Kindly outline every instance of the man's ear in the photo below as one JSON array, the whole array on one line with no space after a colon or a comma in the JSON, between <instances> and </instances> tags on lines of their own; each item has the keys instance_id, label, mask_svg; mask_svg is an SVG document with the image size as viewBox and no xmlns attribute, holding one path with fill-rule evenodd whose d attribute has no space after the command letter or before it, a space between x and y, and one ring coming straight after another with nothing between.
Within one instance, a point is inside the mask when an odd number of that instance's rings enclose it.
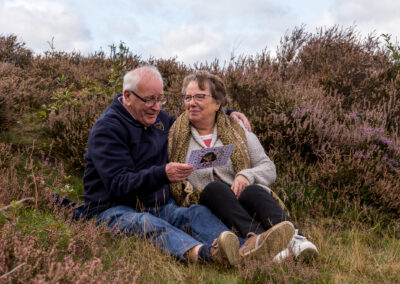
<instances>
[{"instance_id":1,"label":"man's ear","mask_svg":"<svg viewBox=\"0 0 400 284\"><path fill-rule=\"evenodd\" d=\"M126 101L128 98L130 94L129 90L124 90L123 92L124 100Z\"/></svg>"}]
</instances>

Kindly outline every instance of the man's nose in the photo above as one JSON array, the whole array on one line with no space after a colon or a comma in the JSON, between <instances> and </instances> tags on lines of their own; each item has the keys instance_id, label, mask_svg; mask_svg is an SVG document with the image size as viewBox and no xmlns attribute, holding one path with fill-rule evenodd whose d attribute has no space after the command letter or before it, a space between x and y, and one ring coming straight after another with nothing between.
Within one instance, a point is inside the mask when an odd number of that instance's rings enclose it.
<instances>
[{"instance_id":1,"label":"man's nose","mask_svg":"<svg viewBox=\"0 0 400 284\"><path fill-rule=\"evenodd\" d=\"M161 101L156 101L156 102L152 107L152 109L157 110L161 110L161 105L162 105Z\"/></svg>"}]
</instances>

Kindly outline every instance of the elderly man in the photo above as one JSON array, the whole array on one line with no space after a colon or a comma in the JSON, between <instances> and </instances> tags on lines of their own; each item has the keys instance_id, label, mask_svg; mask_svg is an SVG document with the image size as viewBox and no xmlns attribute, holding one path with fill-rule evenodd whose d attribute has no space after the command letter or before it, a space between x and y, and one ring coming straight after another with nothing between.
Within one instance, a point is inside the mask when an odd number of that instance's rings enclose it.
<instances>
[{"instance_id":1,"label":"elderly man","mask_svg":"<svg viewBox=\"0 0 400 284\"><path fill-rule=\"evenodd\" d=\"M163 91L163 80L158 70L150 65L131 70L123 78L123 94L117 95L95 124L90 132L87 151L85 155L86 163L84 179L85 197L85 204L88 216L96 216L98 223L105 222L118 234L123 233L129 235L136 234L149 239L158 247L182 260L196 260L213 261L233 266L238 260L239 241L237 237L205 207L196 204L189 207L178 207L170 195L168 183L183 181L194 170L192 165L176 163L167 163L167 138L169 129L175 119L160 108L167 101Z\"/></svg>"}]
</instances>

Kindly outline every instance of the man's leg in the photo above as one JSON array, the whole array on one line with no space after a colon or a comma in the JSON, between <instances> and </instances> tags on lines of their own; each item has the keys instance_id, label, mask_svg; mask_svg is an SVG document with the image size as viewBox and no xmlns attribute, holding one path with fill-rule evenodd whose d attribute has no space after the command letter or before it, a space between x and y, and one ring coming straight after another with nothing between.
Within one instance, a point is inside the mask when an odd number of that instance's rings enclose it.
<instances>
[{"instance_id":1,"label":"man's leg","mask_svg":"<svg viewBox=\"0 0 400 284\"><path fill-rule=\"evenodd\" d=\"M237 263L239 257L238 253L239 247L239 242L244 242L244 240L240 240L207 208L201 205L193 205L189 207L181 207L176 205L175 201L172 198L167 205L152 209L150 212L163 219L174 226L192 235L193 238L204 244L204 245L199 251L199 257L204 260L208 261L212 261L227 265L233 265Z\"/></svg>"},{"instance_id":2,"label":"man's leg","mask_svg":"<svg viewBox=\"0 0 400 284\"><path fill-rule=\"evenodd\" d=\"M145 239L150 239L154 245L176 257L185 260L186 258L185 253L192 248L202 243L197 241L186 233L170 224L164 220L145 212L136 212L133 208L126 206L115 206L101 213L97 217L97 222L100 223L104 222L111 228L116 235L118 235L122 233L128 236L137 235Z\"/></svg>"},{"instance_id":3,"label":"man's leg","mask_svg":"<svg viewBox=\"0 0 400 284\"><path fill-rule=\"evenodd\" d=\"M210 244L224 231L230 231L222 221L217 218L209 209L201 205L192 205L189 207L180 207L171 199L168 204L157 209L157 213L153 213L158 217L162 218L172 225L184 231L189 233L197 240L205 244Z\"/></svg>"}]
</instances>

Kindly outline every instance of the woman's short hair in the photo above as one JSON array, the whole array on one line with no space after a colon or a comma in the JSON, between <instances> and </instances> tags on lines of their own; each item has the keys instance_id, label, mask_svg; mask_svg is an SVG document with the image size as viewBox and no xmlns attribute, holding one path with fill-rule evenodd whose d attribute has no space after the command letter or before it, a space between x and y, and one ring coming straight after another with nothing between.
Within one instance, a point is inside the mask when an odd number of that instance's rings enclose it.
<instances>
[{"instance_id":1,"label":"woman's short hair","mask_svg":"<svg viewBox=\"0 0 400 284\"><path fill-rule=\"evenodd\" d=\"M221 108L225 108L228 103L230 102L230 98L226 90L225 84L219 76L209 73L208 71L202 70L191 74L185 77L183 83L182 90L182 94L186 96L186 90L190 82L195 81L197 82L200 89L202 90L206 89L207 82L209 85L212 97L217 101L221 103Z\"/></svg>"}]
</instances>

